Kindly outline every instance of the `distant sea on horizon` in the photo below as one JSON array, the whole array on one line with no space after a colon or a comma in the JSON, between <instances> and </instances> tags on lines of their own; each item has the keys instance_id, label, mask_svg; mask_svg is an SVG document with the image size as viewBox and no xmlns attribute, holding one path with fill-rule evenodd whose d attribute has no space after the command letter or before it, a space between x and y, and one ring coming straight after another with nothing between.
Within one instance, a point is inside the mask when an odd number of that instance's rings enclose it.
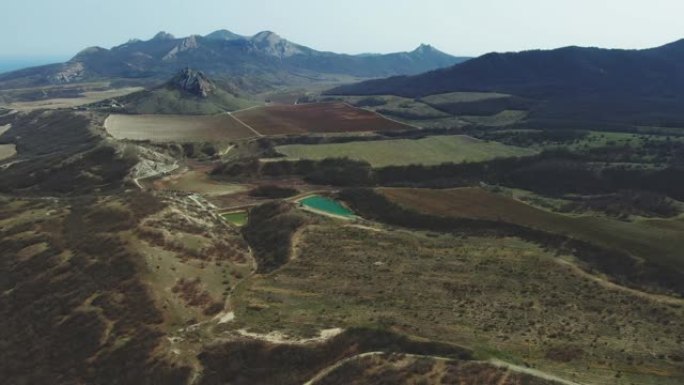
<instances>
[{"instance_id":1,"label":"distant sea on horizon","mask_svg":"<svg viewBox=\"0 0 684 385\"><path fill-rule=\"evenodd\" d=\"M18 56L0 56L0 74L20 69L54 63L60 63L68 60L68 56L60 56L30 57L28 56L24 57Z\"/></svg>"}]
</instances>

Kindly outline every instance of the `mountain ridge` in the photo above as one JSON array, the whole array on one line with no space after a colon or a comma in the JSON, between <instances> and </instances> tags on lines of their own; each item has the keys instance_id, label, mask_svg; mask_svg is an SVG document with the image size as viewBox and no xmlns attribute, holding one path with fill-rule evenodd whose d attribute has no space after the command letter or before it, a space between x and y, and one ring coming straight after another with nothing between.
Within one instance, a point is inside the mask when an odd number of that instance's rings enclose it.
<instances>
[{"instance_id":1,"label":"mountain ridge","mask_svg":"<svg viewBox=\"0 0 684 385\"><path fill-rule=\"evenodd\" d=\"M413 98L453 92L492 92L510 94L538 100L537 106L531 109L533 118L571 119L629 122L639 124L653 124L676 125L684 123L684 112L680 112L684 93L684 39L657 47L639 50L609 49L571 46L550 50L534 50L518 52L490 53L450 67L412 76L399 76L341 86L325 92L332 95L376 95L387 94ZM641 110L648 112L648 117Z\"/></svg>"},{"instance_id":2,"label":"mountain ridge","mask_svg":"<svg viewBox=\"0 0 684 385\"><path fill-rule=\"evenodd\" d=\"M263 31L251 36L242 36L227 30L218 30L204 36L198 35L177 38L166 32L160 32L148 40L132 40L109 49L101 47L89 47L79 52L67 62L15 71L0 75L0 88L71 83L99 80L123 79L129 83L158 82L172 76L180 68L191 67L213 76L226 77L242 77L263 82L265 78L275 84L287 83L290 74L299 74L311 78L318 78L322 75L341 75L359 78L373 78L404 74L416 74L461 62L466 59L449 55L435 49L369 56L340 54L315 50L292 42L270 31Z\"/></svg>"},{"instance_id":3,"label":"mountain ridge","mask_svg":"<svg viewBox=\"0 0 684 385\"><path fill-rule=\"evenodd\" d=\"M528 88L537 87L541 77L547 85L560 82L571 83L571 80L581 80L588 85L598 77L618 77L608 72L620 66L620 59L664 60L670 63L645 63L652 66L660 64L674 64L684 57L684 39L657 47L638 50L608 49L593 47L568 46L549 50L529 50L517 52L492 52L451 67L438 69L411 77L405 76L398 76L387 79L371 80L360 83L334 88L330 93L339 92L346 93L353 92L372 93L397 91L389 88L405 84L407 89L399 91L402 96L418 96L462 90L502 92L511 92L513 87L523 88L524 84L532 84ZM424 80L442 76L448 83L437 86ZM584 79L570 79L559 76L565 71L571 71L571 75L582 75ZM662 56L666 52L677 57ZM634 72L638 68L626 68Z\"/></svg>"}]
</instances>

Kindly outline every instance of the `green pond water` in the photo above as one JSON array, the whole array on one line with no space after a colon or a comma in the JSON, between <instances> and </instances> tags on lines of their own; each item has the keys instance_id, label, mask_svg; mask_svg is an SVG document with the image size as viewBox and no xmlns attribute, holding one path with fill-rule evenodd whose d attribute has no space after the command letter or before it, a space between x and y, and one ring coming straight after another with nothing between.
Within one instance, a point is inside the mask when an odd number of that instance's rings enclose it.
<instances>
[{"instance_id":1,"label":"green pond water","mask_svg":"<svg viewBox=\"0 0 684 385\"><path fill-rule=\"evenodd\" d=\"M298 202L305 206L313 209L326 212L332 214L345 217L350 217L355 216L353 212L346 208L336 201L325 197L315 195L306 198Z\"/></svg>"},{"instance_id":2,"label":"green pond water","mask_svg":"<svg viewBox=\"0 0 684 385\"><path fill-rule=\"evenodd\" d=\"M225 220L235 225L236 226L243 226L247 223L248 215L246 211L240 211L242 212L237 212L227 213L221 214L221 217Z\"/></svg>"}]
</instances>

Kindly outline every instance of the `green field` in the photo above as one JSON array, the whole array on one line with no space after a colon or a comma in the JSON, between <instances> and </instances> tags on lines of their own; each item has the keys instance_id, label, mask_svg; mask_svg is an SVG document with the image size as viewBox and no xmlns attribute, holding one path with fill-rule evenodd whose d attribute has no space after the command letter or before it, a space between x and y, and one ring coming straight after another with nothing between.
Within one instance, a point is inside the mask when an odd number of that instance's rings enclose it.
<instances>
[{"instance_id":1,"label":"green field","mask_svg":"<svg viewBox=\"0 0 684 385\"><path fill-rule=\"evenodd\" d=\"M506 126L521 121L527 116L528 112L520 110L505 110L497 114L488 116L460 116L461 119L467 122L486 126L497 127Z\"/></svg>"},{"instance_id":2,"label":"green field","mask_svg":"<svg viewBox=\"0 0 684 385\"><path fill-rule=\"evenodd\" d=\"M338 216L347 217L353 217L354 213L336 201L328 198L316 195L313 195L299 201L303 206L310 208L314 210L324 212Z\"/></svg>"},{"instance_id":3,"label":"green field","mask_svg":"<svg viewBox=\"0 0 684 385\"><path fill-rule=\"evenodd\" d=\"M320 160L325 158L342 157L366 161L374 167L383 167L395 165L409 165L414 164L433 165L450 162L458 163L483 161L501 157L525 156L535 154L533 150L510 146L495 142L487 142L464 136L433 136L416 140L407 139L309 145L289 145L276 147L277 151L293 159L305 159Z\"/></svg>"},{"instance_id":4,"label":"green field","mask_svg":"<svg viewBox=\"0 0 684 385\"><path fill-rule=\"evenodd\" d=\"M243 226L247 223L248 215L246 211L238 211L234 212L224 213L220 215L223 219L232 224L239 227Z\"/></svg>"},{"instance_id":5,"label":"green field","mask_svg":"<svg viewBox=\"0 0 684 385\"><path fill-rule=\"evenodd\" d=\"M469 103L482 101L486 100L508 98L513 95L491 92L453 92L449 93L430 95L419 100L432 105L438 105L452 103Z\"/></svg>"}]
</instances>

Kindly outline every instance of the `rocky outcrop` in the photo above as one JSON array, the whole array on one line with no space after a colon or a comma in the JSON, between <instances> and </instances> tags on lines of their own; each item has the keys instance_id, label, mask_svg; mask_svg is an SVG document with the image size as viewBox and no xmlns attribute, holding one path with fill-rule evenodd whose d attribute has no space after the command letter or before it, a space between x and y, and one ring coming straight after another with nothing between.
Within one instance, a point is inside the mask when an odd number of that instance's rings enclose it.
<instances>
[{"instance_id":1,"label":"rocky outcrop","mask_svg":"<svg viewBox=\"0 0 684 385\"><path fill-rule=\"evenodd\" d=\"M205 36L206 39L213 40L231 41L234 40L245 40L245 37L224 29L220 30L217 30Z\"/></svg>"},{"instance_id":2,"label":"rocky outcrop","mask_svg":"<svg viewBox=\"0 0 684 385\"><path fill-rule=\"evenodd\" d=\"M216 86L201 71L195 71L190 68L186 68L179 73L167 84L171 86L198 97L206 98L216 90Z\"/></svg>"},{"instance_id":3,"label":"rocky outcrop","mask_svg":"<svg viewBox=\"0 0 684 385\"><path fill-rule=\"evenodd\" d=\"M69 62L64 64L62 70L49 77L48 79L50 83L59 83L57 84L69 83L79 81L84 78L85 68L82 62Z\"/></svg>"}]
</instances>

